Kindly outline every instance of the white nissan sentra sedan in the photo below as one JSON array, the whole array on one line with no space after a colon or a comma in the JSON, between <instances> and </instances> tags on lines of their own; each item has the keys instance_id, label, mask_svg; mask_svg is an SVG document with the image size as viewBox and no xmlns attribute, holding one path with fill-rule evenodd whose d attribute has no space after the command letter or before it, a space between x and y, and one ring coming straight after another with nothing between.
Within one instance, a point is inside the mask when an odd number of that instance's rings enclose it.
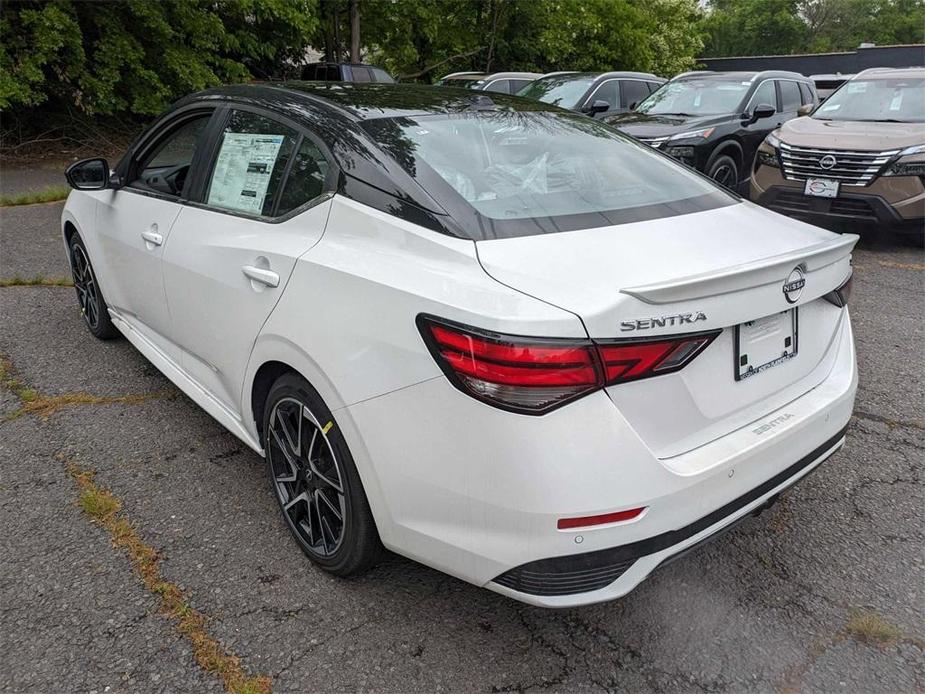
<instances>
[{"instance_id":1,"label":"white nissan sentra sedan","mask_svg":"<svg viewBox=\"0 0 925 694\"><path fill-rule=\"evenodd\" d=\"M77 163L67 171L73 191L62 215L62 230L84 319L91 332L102 340L122 334L194 401L266 459L270 485L298 546L321 567L341 577L367 569L385 548L518 600L550 607L586 604L623 596L661 564L768 504L842 446L858 379L847 303L855 236L839 236L756 207L670 159L584 116L514 97L401 85L326 85L298 82L210 89L181 100L140 137L112 172L101 158Z\"/></svg>"}]
</instances>

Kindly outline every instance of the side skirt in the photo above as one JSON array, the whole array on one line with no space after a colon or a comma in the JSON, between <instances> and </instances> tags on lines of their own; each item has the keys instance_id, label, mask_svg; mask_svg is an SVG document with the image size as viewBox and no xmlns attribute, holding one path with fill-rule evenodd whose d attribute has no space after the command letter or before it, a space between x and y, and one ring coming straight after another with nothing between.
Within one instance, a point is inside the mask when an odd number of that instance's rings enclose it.
<instances>
[{"instance_id":1,"label":"side skirt","mask_svg":"<svg viewBox=\"0 0 925 694\"><path fill-rule=\"evenodd\" d=\"M259 442L250 435L238 417L189 376L176 362L166 355L155 345L116 312L110 309L109 313L114 324L132 345L182 391L211 416L261 456L265 454Z\"/></svg>"}]
</instances>

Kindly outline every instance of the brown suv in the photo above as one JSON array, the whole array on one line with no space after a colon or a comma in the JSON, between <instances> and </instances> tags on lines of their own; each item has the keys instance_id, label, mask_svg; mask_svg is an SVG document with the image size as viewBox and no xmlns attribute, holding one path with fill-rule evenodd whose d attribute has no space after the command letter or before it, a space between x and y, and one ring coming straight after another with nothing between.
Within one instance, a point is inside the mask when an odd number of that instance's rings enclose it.
<instances>
[{"instance_id":1,"label":"brown suv","mask_svg":"<svg viewBox=\"0 0 925 694\"><path fill-rule=\"evenodd\" d=\"M817 223L862 222L907 233L918 243L925 241L925 68L871 69L860 73L843 85L809 116L793 119L769 135L758 149L750 181L752 199L778 212Z\"/></svg>"}]
</instances>

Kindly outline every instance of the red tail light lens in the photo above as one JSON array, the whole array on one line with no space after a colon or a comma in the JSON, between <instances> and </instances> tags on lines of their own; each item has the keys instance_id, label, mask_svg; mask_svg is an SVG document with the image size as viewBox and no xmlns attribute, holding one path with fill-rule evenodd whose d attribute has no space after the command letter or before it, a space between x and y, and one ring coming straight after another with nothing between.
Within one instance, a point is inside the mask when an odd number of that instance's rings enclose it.
<instances>
[{"instance_id":1,"label":"red tail light lens","mask_svg":"<svg viewBox=\"0 0 925 694\"><path fill-rule=\"evenodd\" d=\"M418 319L418 326L424 339L435 359L453 385L469 395L503 409L528 414L542 414L605 386L676 371L686 365L710 343L720 331L638 341L625 341L597 344L587 339L535 338L498 334L422 315Z\"/></svg>"}]
</instances>

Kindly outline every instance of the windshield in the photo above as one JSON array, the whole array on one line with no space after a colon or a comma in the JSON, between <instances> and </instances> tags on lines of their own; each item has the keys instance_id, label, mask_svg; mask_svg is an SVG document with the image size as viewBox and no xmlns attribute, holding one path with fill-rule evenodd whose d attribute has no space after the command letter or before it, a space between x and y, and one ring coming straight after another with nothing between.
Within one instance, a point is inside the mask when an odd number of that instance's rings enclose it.
<instances>
[{"instance_id":1,"label":"windshield","mask_svg":"<svg viewBox=\"0 0 925 694\"><path fill-rule=\"evenodd\" d=\"M366 130L456 219L456 210L474 210L481 219L496 220L502 227L490 224L496 235L519 235L595 227L685 213L730 204L736 200L701 176L600 123L572 113L495 111L366 121ZM504 229L503 224L517 220L532 220L529 229Z\"/></svg>"},{"instance_id":2,"label":"windshield","mask_svg":"<svg viewBox=\"0 0 925 694\"><path fill-rule=\"evenodd\" d=\"M735 113L751 85L749 81L735 81L698 78L666 83L642 102L637 108L638 112L653 115L717 115Z\"/></svg>"},{"instance_id":3,"label":"windshield","mask_svg":"<svg viewBox=\"0 0 925 694\"><path fill-rule=\"evenodd\" d=\"M816 111L811 117L822 120L925 123L925 78L897 78L888 79L852 80L833 94Z\"/></svg>"},{"instance_id":4,"label":"windshield","mask_svg":"<svg viewBox=\"0 0 925 694\"><path fill-rule=\"evenodd\" d=\"M574 109L579 105L579 101L593 82L593 77L577 78L573 75L563 75L536 80L519 91L516 95L569 109Z\"/></svg>"}]
</instances>

